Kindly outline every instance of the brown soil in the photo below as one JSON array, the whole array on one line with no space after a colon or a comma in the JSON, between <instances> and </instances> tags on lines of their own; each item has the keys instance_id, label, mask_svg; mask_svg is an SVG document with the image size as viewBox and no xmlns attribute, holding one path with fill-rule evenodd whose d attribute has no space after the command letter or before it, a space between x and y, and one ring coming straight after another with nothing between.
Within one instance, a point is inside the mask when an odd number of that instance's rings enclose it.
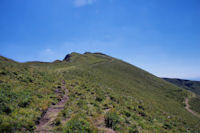
<instances>
[{"instance_id":1,"label":"brown soil","mask_svg":"<svg viewBox=\"0 0 200 133\"><path fill-rule=\"evenodd\" d=\"M61 89L65 91L65 93L60 102L57 103L57 104L50 107L48 109L41 119L40 119L39 123L36 127L36 128L35 132L38 133L49 133L53 132L52 129L53 127L52 126L53 122L56 118L61 110L63 110L66 103L68 99L68 91L66 87L65 86L65 81L62 81L62 84Z\"/></svg>"}]
</instances>

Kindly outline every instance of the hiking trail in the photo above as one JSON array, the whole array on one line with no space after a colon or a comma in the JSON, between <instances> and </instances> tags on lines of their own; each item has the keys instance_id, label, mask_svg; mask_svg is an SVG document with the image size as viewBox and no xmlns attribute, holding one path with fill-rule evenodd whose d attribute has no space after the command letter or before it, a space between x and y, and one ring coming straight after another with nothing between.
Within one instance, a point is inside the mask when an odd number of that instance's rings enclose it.
<instances>
[{"instance_id":1,"label":"hiking trail","mask_svg":"<svg viewBox=\"0 0 200 133\"><path fill-rule=\"evenodd\" d=\"M65 91L65 93L61 100L56 104L51 106L51 107L48 108L46 112L39 121L39 123L36 127L36 128L35 132L38 133L49 133L53 132L52 126L53 122L56 118L61 110L63 110L65 105L68 100L68 91L66 87L65 88L65 84L66 84L64 80L62 82L61 89Z\"/></svg>"},{"instance_id":2,"label":"hiking trail","mask_svg":"<svg viewBox=\"0 0 200 133\"><path fill-rule=\"evenodd\" d=\"M189 98L186 98L185 101L186 106L185 107L186 110L199 118L200 118L200 115L195 112L194 111L190 109L189 100ZM191 96L194 97L194 95Z\"/></svg>"}]
</instances>

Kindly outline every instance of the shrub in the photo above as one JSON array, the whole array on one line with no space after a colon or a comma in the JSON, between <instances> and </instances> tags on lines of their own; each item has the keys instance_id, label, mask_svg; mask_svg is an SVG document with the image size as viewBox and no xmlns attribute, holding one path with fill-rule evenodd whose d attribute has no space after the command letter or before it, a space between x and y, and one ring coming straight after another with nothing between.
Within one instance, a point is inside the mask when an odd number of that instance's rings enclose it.
<instances>
[{"instance_id":1,"label":"shrub","mask_svg":"<svg viewBox=\"0 0 200 133\"><path fill-rule=\"evenodd\" d=\"M14 128L13 124L13 120L10 116L6 116L0 115L0 132L4 133L5 131L5 133L8 132L13 132Z\"/></svg>"},{"instance_id":2,"label":"shrub","mask_svg":"<svg viewBox=\"0 0 200 133\"><path fill-rule=\"evenodd\" d=\"M12 111L12 110L7 104L3 103L2 104L0 100L0 113L2 111L3 112L7 114L7 115L11 113Z\"/></svg>"},{"instance_id":3,"label":"shrub","mask_svg":"<svg viewBox=\"0 0 200 133\"><path fill-rule=\"evenodd\" d=\"M145 117L146 116L145 112L140 111L139 114L140 116Z\"/></svg>"},{"instance_id":4,"label":"shrub","mask_svg":"<svg viewBox=\"0 0 200 133\"><path fill-rule=\"evenodd\" d=\"M96 101L101 102L103 99L100 97L96 97Z\"/></svg>"},{"instance_id":5,"label":"shrub","mask_svg":"<svg viewBox=\"0 0 200 133\"><path fill-rule=\"evenodd\" d=\"M126 111L124 111L124 113L126 117L130 117L131 116L130 112Z\"/></svg>"},{"instance_id":6,"label":"shrub","mask_svg":"<svg viewBox=\"0 0 200 133\"><path fill-rule=\"evenodd\" d=\"M172 129L172 127L173 127L171 123L165 122L163 126L163 128L168 129Z\"/></svg>"},{"instance_id":7,"label":"shrub","mask_svg":"<svg viewBox=\"0 0 200 133\"><path fill-rule=\"evenodd\" d=\"M129 133L139 133L139 131L137 129L136 125L134 125L129 128Z\"/></svg>"},{"instance_id":8,"label":"shrub","mask_svg":"<svg viewBox=\"0 0 200 133\"><path fill-rule=\"evenodd\" d=\"M21 101L20 102L18 105L18 106L23 108L28 106L30 102L31 101L27 98L26 98Z\"/></svg>"},{"instance_id":9,"label":"shrub","mask_svg":"<svg viewBox=\"0 0 200 133\"><path fill-rule=\"evenodd\" d=\"M120 123L120 118L116 112L109 112L107 113L106 113L105 117L105 121L106 127L111 128L115 130L117 130Z\"/></svg>"},{"instance_id":10,"label":"shrub","mask_svg":"<svg viewBox=\"0 0 200 133\"><path fill-rule=\"evenodd\" d=\"M76 116L72 118L72 119L67 122L63 129L63 133L90 133L94 132L94 130L88 121L79 115Z\"/></svg>"}]
</instances>

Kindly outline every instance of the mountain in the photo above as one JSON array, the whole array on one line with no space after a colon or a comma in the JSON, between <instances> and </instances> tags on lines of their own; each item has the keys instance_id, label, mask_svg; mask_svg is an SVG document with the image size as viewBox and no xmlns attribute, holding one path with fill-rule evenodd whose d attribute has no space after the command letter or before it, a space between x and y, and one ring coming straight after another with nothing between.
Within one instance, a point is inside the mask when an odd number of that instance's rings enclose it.
<instances>
[{"instance_id":1,"label":"mountain","mask_svg":"<svg viewBox=\"0 0 200 133\"><path fill-rule=\"evenodd\" d=\"M199 95L200 95L200 81L195 81L180 79L176 79L166 78L162 78L165 80L180 87L193 92Z\"/></svg>"},{"instance_id":2,"label":"mountain","mask_svg":"<svg viewBox=\"0 0 200 133\"><path fill-rule=\"evenodd\" d=\"M159 132L200 132L200 118L187 110L185 100L191 97L192 93L186 90L176 86L141 69L128 63L101 53L92 53L88 52L81 54L75 52L66 56L63 61L48 62L33 62L21 63L2 57L0 59L0 132L56 132L71 133L80 132L89 133L93 132L106 133L127 133L148 132L152 133Z\"/></svg>"}]
</instances>

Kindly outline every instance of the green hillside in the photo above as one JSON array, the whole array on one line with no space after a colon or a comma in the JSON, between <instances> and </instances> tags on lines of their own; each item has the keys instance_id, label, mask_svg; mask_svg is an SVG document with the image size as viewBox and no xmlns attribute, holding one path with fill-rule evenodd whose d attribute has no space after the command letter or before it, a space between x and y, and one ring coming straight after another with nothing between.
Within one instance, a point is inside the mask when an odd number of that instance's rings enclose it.
<instances>
[{"instance_id":1,"label":"green hillside","mask_svg":"<svg viewBox=\"0 0 200 133\"><path fill-rule=\"evenodd\" d=\"M90 133L97 132L101 133L105 132L110 133L114 132L123 133L135 133L139 132L146 133L174 132L178 133L189 132L200 132L200 119L186 110L184 102L186 97L190 97L191 93L151 74L134 66L122 61L100 53L87 53L84 54L72 53L66 57L63 61L56 61L52 63L35 62L19 63L0 56L0 132L42 132L44 126L46 132L80 133L78 132ZM46 116L52 120L44 119ZM40 128L41 120L43 125ZM64 96L67 100L63 100Z\"/></svg>"},{"instance_id":2,"label":"green hillside","mask_svg":"<svg viewBox=\"0 0 200 133\"><path fill-rule=\"evenodd\" d=\"M190 106L191 109L199 113L200 115L200 81L194 81L188 80L178 79L162 78L165 80L173 84L185 89L190 91L196 94L196 96L192 97L189 102Z\"/></svg>"}]
</instances>

